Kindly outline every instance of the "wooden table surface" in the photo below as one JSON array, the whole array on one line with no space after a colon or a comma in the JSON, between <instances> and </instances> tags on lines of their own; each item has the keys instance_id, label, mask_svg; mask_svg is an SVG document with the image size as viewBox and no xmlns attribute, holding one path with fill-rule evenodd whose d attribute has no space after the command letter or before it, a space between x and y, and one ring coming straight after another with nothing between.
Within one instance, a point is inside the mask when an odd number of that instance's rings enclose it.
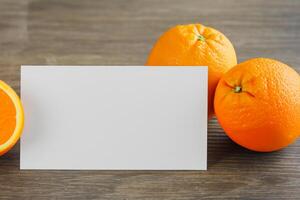
<instances>
[{"instance_id":1,"label":"wooden table surface","mask_svg":"<svg viewBox=\"0 0 300 200\"><path fill-rule=\"evenodd\" d=\"M228 0L224 1L176 0L98 0L0 0L0 79L4 80L19 92L20 82L20 64L60 64L73 65L77 64L100 65L143 65L154 42L166 29L177 24L200 23L217 28L228 36L235 46L240 62L253 57L269 57L278 59L292 66L300 73L300 0L294 0L254 0L248 1ZM300 199L300 141L281 151L272 153L254 153L237 146L226 137L215 119L209 121L208 142L208 171L198 172L174 171L19 171L19 143L8 153L0 158L0 199L166 199ZM92 152L96 158L98 152Z\"/></svg>"}]
</instances>

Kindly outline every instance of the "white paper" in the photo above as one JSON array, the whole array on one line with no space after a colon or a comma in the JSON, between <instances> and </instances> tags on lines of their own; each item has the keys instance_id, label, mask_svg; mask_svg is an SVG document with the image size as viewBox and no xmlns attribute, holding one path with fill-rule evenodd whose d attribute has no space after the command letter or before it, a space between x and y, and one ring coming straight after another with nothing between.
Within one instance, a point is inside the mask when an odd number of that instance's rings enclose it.
<instances>
[{"instance_id":1,"label":"white paper","mask_svg":"<svg viewBox=\"0 0 300 200\"><path fill-rule=\"evenodd\" d=\"M20 169L26 169L114 170L206 170L207 160L207 67L156 67L134 66L21 66L21 96L25 111L25 127L21 140L21 148Z\"/></svg>"}]
</instances>

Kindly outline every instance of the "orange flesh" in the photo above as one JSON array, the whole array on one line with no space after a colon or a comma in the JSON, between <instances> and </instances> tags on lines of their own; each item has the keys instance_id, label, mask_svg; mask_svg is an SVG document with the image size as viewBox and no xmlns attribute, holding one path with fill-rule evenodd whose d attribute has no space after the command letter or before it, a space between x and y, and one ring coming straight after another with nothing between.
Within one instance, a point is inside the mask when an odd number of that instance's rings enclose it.
<instances>
[{"instance_id":1,"label":"orange flesh","mask_svg":"<svg viewBox=\"0 0 300 200\"><path fill-rule=\"evenodd\" d=\"M16 110L14 105L11 99L4 91L0 89L0 145L4 144L13 134L16 126Z\"/></svg>"}]
</instances>

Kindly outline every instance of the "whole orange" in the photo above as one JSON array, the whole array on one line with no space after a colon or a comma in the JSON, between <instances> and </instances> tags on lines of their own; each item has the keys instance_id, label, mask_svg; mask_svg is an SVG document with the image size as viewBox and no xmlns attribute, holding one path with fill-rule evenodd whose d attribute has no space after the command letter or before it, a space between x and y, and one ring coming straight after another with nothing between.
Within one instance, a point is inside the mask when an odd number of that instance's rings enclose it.
<instances>
[{"instance_id":1,"label":"whole orange","mask_svg":"<svg viewBox=\"0 0 300 200\"><path fill-rule=\"evenodd\" d=\"M209 117L213 115L213 106L214 92L218 82L222 75L230 68L237 64L236 54L233 46L226 36L214 29L200 24L191 24L187 25L179 25L170 29L160 37L154 46L145 65L152 66L208 66L208 113Z\"/></svg>"},{"instance_id":2,"label":"whole orange","mask_svg":"<svg viewBox=\"0 0 300 200\"><path fill-rule=\"evenodd\" d=\"M264 58L254 58L237 65L227 72L220 80L216 89L214 103L216 115L219 122L228 136L234 141L240 145L254 151L266 152L278 150L292 143L299 136L300 130L300 78L297 72L288 66L278 61Z\"/></svg>"}]
</instances>

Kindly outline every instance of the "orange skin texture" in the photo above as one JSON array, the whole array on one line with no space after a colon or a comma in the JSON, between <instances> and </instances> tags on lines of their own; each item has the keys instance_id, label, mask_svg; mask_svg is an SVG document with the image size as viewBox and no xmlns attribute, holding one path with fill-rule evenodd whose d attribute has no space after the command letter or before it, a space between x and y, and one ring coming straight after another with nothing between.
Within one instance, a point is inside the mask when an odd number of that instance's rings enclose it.
<instances>
[{"instance_id":1,"label":"orange skin texture","mask_svg":"<svg viewBox=\"0 0 300 200\"><path fill-rule=\"evenodd\" d=\"M234 141L240 145L251 150L262 152L269 152L278 150L283 148L294 142L300 134L300 78L297 72L288 66L278 61L264 58L255 58L239 64L227 72L221 79L216 89L214 103L216 115L219 122L228 136ZM241 87L238 93L239 88L237 86Z\"/></svg>"},{"instance_id":2,"label":"orange skin texture","mask_svg":"<svg viewBox=\"0 0 300 200\"><path fill-rule=\"evenodd\" d=\"M22 132L24 124L24 114L22 105L20 100L18 96L12 88L2 81L0 79L0 156L4 154L12 148L17 142Z\"/></svg>"},{"instance_id":3,"label":"orange skin texture","mask_svg":"<svg viewBox=\"0 0 300 200\"><path fill-rule=\"evenodd\" d=\"M233 46L226 36L214 29L200 24L190 24L188 25L179 25L170 29L159 38L149 55L146 65L149 66L208 66L208 114L210 118L214 114L213 103L215 89L219 80L225 72L237 64L236 54Z\"/></svg>"}]
</instances>

